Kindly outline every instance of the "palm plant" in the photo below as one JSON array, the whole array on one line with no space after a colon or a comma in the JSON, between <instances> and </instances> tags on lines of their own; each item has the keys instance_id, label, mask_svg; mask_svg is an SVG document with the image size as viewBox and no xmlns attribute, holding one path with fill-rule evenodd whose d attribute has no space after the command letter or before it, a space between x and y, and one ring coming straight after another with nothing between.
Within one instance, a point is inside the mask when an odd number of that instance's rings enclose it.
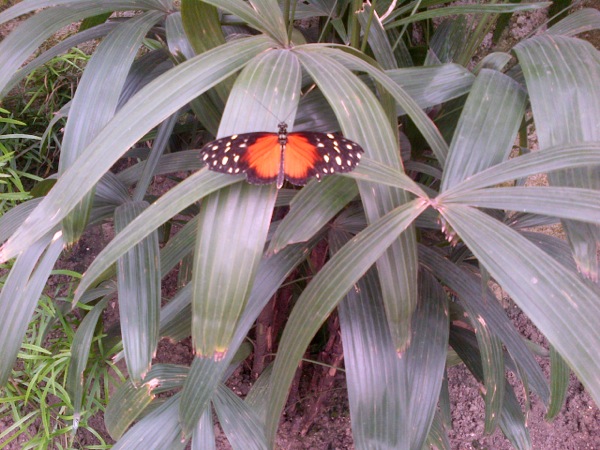
<instances>
[{"instance_id":1,"label":"palm plant","mask_svg":"<svg viewBox=\"0 0 600 450\"><path fill-rule=\"evenodd\" d=\"M563 403L569 366L598 403L600 399L600 364L595 351L600 343L597 245L600 220L600 127L600 60L594 47L572 36L600 25L598 10L575 12L542 34L518 43L513 52L488 54L472 72L465 68L499 14L546 7L548 3L518 4L494 3L429 9L441 1L417 1L399 5L316 1L278 4L272 0L182 0L179 11L170 0L91 1L87 0L26 0L0 14L0 23L50 5L29 18L0 44L0 89L4 94L41 61L89 39L103 38L89 61L75 95L68 107L57 182L45 197L24 203L2 217L0 261L16 258L0 296L1 384L6 382L30 318L49 274L64 248L72 245L89 226L111 220L117 233L84 274L74 301L95 304L76 332L68 382L78 420L90 338L109 299L119 295L120 332L129 378L110 402L104 421L120 448L198 448L214 448L213 409L234 448L271 448L294 373L310 341L336 306L339 311L354 441L357 448L420 448L427 443L448 449L447 419L437 406L448 401L442 382L447 358L457 355L484 385L487 432L499 426L516 448L531 447L523 414L511 386L505 382L505 367L513 371L555 414ZM194 126L209 137L276 129L282 119L296 130L340 131L366 150L358 169L295 189L248 185L242 177L209 172L193 149L166 154L170 137ZM248 352L245 337L264 306L318 242L326 239L331 255L299 295L283 331L273 366L262 374L245 401L222 384ZM488 286L492 280L503 288L550 341L552 369L550 387L528 345L517 333ZM78 20L134 9L143 13L83 29L21 68L31 53L57 29ZM151 363L160 336L180 339L192 335L195 358L190 368ZM155 200L147 190L154 176L188 170L196 171ZM178 266L185 268L180 290L161 308L161 280ZM424 30L438 17L425 57L412 47L406 31L414 27ZM320 18L319 42L309 44L290 19ZM531 227L562 221L569 243L531 231ZM161 227L183 212L187 222L161 249ZM109 169L133 147L142 161L114 175ZM549 173L550 187L523 187L522 180L536 173ZM539 150L527 149L525 128L535 123ZM460 13L478 14L476 24L447 16ZM150 149L134 148L156 128ZM166 400L153 399L157 393L180 389Z\"/></svg>"}]
</instances>

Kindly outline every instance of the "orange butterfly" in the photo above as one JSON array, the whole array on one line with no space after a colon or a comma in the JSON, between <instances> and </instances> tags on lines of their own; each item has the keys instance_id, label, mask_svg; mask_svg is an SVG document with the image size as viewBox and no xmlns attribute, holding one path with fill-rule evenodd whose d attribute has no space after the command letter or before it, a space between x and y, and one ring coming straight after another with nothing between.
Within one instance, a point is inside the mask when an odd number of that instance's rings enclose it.
<instances>
[{"instance_id":1,"label":"orange butterfly","mask_svg":"<svg viewBox=\"0 0 600 450\"><path fill-rule=\"evenodd\" d=\"M268 184L276 181L277 189L281 188L285 179L295 185L304 185L312 176L318 179L325 175L352 171L357 165L364 151L357 143L329 133L309 132L299 132L287 133L287 123L280 122L278 133L256 132L234 135L213 141L205 145L200 151L201 158L211 170L229 174L245 173L249 184Z\"/></svg>"}]
</instances>

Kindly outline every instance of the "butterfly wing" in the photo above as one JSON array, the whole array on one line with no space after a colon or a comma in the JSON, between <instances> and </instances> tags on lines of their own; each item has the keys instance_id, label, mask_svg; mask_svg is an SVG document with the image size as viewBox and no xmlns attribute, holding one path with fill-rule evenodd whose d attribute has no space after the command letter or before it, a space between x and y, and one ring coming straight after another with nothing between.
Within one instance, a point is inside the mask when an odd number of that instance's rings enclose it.
<instances>
[{"instance_id":1,"label":"butterfly wing","mask_svg":"<svg viewBox=\"0 0 600 450\"><path fill-rule=\"evenodd\" d=\"M209 143L200 150L201 158L211 170L229 174L246 174L248 182L255 184L269 184L277 181L279 188L283 182L283 176L294 185L304 185L312 177L320 178L325 175L348 172L354 169L359 162L364 150L356 143L342 137L326 133L306 132L286 133L284 124L280 124L280 133L255 132L229 136ZM280 140L285 141L283 172L280 176L282 154Z\"/></svg>"},{"instance_id":2,"label":"butterfly wing","mask_svg":"<svg viewBox=\"0 0 600 450\"><path fill-rule=\"evenodd\" d=\"M296 132L288 135L284 159L284 171L287 180L296 185L304 185L312 177L320 178L325 175L348 172L353 170L357 166L364 151L358 144L342 137L327 133L305 132Z\"/></svg>"},{"instance_id":3,"label":"butterfly wing","mask_svg":"<svg viewBox=\"0 0 600 450\"><path fill-rule=\"evenodd\" d=\"M201 159L205 162L211 170L223 173L232 174L245 173L248 181L253 184L267 184L276 182L280 168L281 149L277 133L257 132L225 137L209 143L200 150Z\"/></svg>"}]
</instances>

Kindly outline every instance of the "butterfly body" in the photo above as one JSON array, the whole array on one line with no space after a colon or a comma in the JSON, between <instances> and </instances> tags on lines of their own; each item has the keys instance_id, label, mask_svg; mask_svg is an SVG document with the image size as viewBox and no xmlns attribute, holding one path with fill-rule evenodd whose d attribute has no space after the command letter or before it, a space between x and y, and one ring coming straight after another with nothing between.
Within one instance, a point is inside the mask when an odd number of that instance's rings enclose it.
<instances>
[{"instance_id":1,"label":"butterfly body","mask_svg":"<svg viewBox=\"0 0 600 450\"><path fill-rule=\"evenodd\" d=\"M277 188L281 188L285 179L296 185L304 185L312 177L319 179L325 175L348 172L354 169L359 162L364 151L357 143L329 133L307 132L287 133L287 124L281 122L278 133L257 132L234 135L216 140L205 145L200 151L201 159L214 171L231 174L245 174L249 183L256 184L267 184L276 182Z\"/></svg>"}]
</instances>

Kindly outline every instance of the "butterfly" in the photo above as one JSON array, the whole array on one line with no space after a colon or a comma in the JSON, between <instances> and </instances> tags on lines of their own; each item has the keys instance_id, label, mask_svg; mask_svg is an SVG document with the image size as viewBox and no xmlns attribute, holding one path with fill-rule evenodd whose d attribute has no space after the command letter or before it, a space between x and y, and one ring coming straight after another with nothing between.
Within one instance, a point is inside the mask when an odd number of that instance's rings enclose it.
<instances>
[{"instance_id":1,"label":"butterfly","mask_svg":"<svg viewBox=\"0 0 600 450\"><path fill-rule=\"evenodd\" d=\"M280 122L278 133L264 132L254 132L229 136L207 143L200 151L201 158L208 166L210 170L228 174L245 174L249 183L256 184L268 184L276 182L277 188L281 188L286 179L294 185L305 185L310 178L320 178L325 175L352 171L357 166L364 151L356 142L328 133L312 132L296 132L288 133L286 122Z\"/></svg>"}]
</instances>

